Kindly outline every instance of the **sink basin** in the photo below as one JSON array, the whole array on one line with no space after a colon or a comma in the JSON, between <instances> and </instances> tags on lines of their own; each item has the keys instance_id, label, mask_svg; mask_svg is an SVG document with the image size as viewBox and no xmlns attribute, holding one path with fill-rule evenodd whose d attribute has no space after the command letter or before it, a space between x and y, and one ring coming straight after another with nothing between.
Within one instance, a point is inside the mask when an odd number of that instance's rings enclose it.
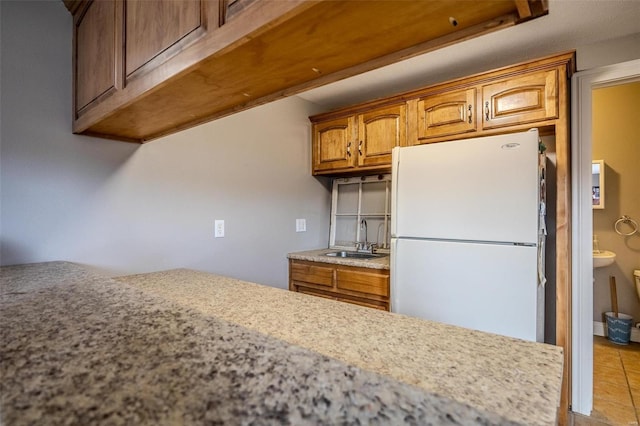
<instances>
[{"instance_id":1,"label":"sink basin","mask_svg":"<svg viewBox=\"0 0 640 426\"><path fill-rule=\"evenodd\" d=\"M382 257L385 255L379 254L375 254L365 253L346 251L340 251L336 252L325 253L326 256L335 257L347 258L364 259L369 259Z\"/></svg>"},{"instance_id":2,"label":"sink basin","mask_svg":"<svg viewBox=\"0 0 640 426\"><path fill-rule=\"evenodd\" d=\"M598 268L605 267L611 265L614 261L617 255L613 252L604 250L598 251L593 251L593 267Z\"/></svg>"}]
</instances>

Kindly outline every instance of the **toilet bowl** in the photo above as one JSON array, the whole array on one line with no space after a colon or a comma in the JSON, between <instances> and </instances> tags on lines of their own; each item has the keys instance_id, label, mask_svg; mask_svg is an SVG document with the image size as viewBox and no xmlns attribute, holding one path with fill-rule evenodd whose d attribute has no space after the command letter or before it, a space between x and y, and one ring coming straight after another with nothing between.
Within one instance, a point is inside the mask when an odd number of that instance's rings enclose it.
<instances>
[{"instance_id":1,"label":"toilet bowl","mask_svg":"<svg viewBox=\"0 0 640 426\"><path fill-rule=\"evenodd\" d=\"M634 270L634 274L635 284L639 299L640 297L640 270Z\"/></svg>"}]
</instances>

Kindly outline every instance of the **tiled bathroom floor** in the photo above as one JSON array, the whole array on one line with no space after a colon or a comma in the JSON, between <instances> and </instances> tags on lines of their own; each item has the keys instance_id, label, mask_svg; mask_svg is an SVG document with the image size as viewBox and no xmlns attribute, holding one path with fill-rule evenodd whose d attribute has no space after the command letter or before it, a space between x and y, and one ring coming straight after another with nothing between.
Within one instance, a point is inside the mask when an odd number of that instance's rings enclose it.
<instances>
[{"instance_id":1,"label":"tiled bathroom floor","mask_svg":"<svg viewBox=\"0 0 640 426\"><path fill-rule=\"evenodd\" d=\"M617 345L610 342L604 337L594 336L594 390L593 409L590 417L574 415L573 424L577 426L616 425L640 425L640 343L632 342L628 345Z\"/></svg>"}]
</instances>

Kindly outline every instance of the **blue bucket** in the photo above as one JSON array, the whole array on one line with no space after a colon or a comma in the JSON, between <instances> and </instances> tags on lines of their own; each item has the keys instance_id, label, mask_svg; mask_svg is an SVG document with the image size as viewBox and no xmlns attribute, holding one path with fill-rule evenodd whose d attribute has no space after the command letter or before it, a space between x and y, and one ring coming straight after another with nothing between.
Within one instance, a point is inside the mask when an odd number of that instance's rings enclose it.
<instances>
[{"instance_id":1,"label":"blue bucket","mask_svg":"<svg viewBox=\"0 0 640 426\"><path fill-rule=\"evenodd\" d=\"M607 332L608 340L614 343L624 345L629 344L630 340L632 325L633 320L631 316L625 314L619 313L616 319L614 312L606 312Z\"/></svg>"}]
</instances>

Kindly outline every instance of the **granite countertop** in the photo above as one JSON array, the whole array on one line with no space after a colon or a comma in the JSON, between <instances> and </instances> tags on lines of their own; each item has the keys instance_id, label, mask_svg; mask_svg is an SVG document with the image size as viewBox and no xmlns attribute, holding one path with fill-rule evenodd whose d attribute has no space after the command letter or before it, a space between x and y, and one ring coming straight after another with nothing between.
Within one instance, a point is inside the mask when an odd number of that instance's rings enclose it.
<instances>
[{"instance_id":1,"label":"granite countertop","mask_svg":"<svg viewBox=\"0 0 640 426\"><path fill-rule=\"evenodd\" d=\"M431 393L445 396L478 409L496 413L507 419L524 424L556 424L556 408L559 404L563 357L560 347L495 335L306 295L197 271L179 269L117 278L116 280L199 311L286 341L369 371L375 372L421 388Z\"/></svg>"},{"instance_id":2,"label":"granite countertop","mask_svg":"<svg viewBox=\"0 0 640 426\"><path fill-rule=\"evenodd\" d=\"M462 329L185 269L107 279L89 272L80 266L65 261L0 268L0 361L0 424L152 423L157 424L334 424L338 423L427 424L554 424L560 393L562 354L560 348Z\"/></svg>"},{"instance_id":3,"label":"granite countertop","mask_svg":"<svg viewBox=\"0 0 640 426\"><path fill-rule=\"evenodd\" d=\"M289 253L287 258L292 259L316 262L327 263L375 269L389 269L389 255L384 255L381 257L369 259L364 259L346 258L326 256L327 253L341 251L337 249L319 249L313 250Z\"/></svg>"}]
</instances>

